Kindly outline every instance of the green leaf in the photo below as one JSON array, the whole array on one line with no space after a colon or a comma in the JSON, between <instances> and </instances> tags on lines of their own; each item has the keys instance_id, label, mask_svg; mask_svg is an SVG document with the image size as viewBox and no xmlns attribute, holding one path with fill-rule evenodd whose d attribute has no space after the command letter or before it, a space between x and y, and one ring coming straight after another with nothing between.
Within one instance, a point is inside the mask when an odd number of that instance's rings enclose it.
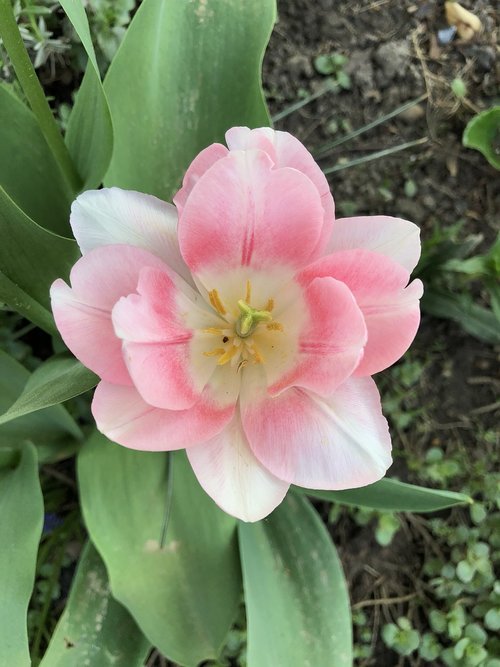
<instances>
[{"instance_id":1,"label":"green leaf","mask_svg":"<svg viewBox=\"0 0 500 667\"><path fill-rule=\"evenodd\" d=\"M420 512L432 512L462 504L474 502L469 496L459 493L422 487L400 482L394 479L385 478L375 483L361 488L338 491L311 490L298 487L293 487L296 492L324 500L352 506L381 510Z\"/></svg>"},{"instance_id":2,"label":"green leaf","mask_svg":"<svg viewBox=\"0 0 500 667\"><path fill-rule=\"evenodd\" d=\"M79 37L89 58L85 74L69 119L65 140L71 155L84 181L83 190L97 187L102 181L110 162L113 148L113 131L109 107L101 81L86 14L81 0L59 0L62 6Z\"/></svg>"},{"instance_id":3,"label":"green leaf","mask_svg":"<svg viewBox=\"0 0 500 667\"><path fill-rule=\"evenodd\" d=\"M234 519L222 512L202 490L192 472L184 453L173 453L173 492L166 541L161 545L168 495L166 454L134 451L112 443L96 432L82 448L78 461L78 474L82 508L89 534L107 566L112 593L130 612L148 640L170 659L182 665L196 665L205 659L216 658L236 613L241 587Z\"/></svg>"},{"instance_id":4,"label":"green leaf","mask_svg":"<svg viewBox=\"0 0 500 667\"><path fill-rule=\"evenodd\" d=\"M61 403L85 392L96 386L99 378L86 368L75 358L62 355L52 357L41 365L33 372L20 395L5 413L0 414L0 425L22 416Z\"/></svg>"},{"instance_id":5,"label":"green leaf","mask_svg":"<svg viewBox=\"0 0 500 667\"><path fill-rule=\"evenodd\" d=\"M32 445L28 444L23 447L16 468L0 468L0 587L1 593L0 616L0 664L14 667L31 667L28 647L27 622L27 611L34 584L37 553L43 522L43 500L39 482L36 452Z\"/></svg>"},{"instance_id":6,"label":"green leaf","mask_svg":"<svg viewBox=\"0 0 500 667\"><path fill-rule=\"evenodd\" d=\"M194 156L210 143L223 140L225 130L236 125L261 126L270 124L260 83L260 72L263 55L275 18L275 0L195 0L191 2L143 0L109 69L104 84L110 106L115 136L114 152L105 183L152 194L168 201L179 186L183 175Z\"/></svg>"},{"instance_id":7,"label":"green leaf","mask_svg":"<svg viewBox=\"0 0 500 667\"><path fill-rule=\"evenodd\" d=\"M500 106L496 106L488 110L479 113L470 120L465 129L462 140L464 146L475 149L481 152L491 165L497 169L500 169Z\"/></svg>"},{"instance_id":8,"label":"green leaf","mask_svg":"<svg viewBox=\"0 0 500 667\"><path fill-rule=\"evenodd\" d=\"M307 500L290 494L277 509L264 521L251 524L239 523L239 533L248 626L248 667L275 667L279 665L334 665L338 667L352 667L352 638L350 609L346 584L338 556L324 525Z\"/></svg>"},{"instance_id":9,"label":"green leaf","mask_svg":"<svg viewBox=\"0 0 500 667\"><path fill-rule=\"evenodd\" d=\"M59 167L50 150L31 110L4 84L0 84L0 185L24 212L43 227L64 235L70 234L69 219L69 208L75 193L69 191Z\"/></svg>"},{"instance_id":10,"label":"green leaf","mask_svg":"<svg viewBox=\"0 0 500 667\"><path fill-rule=\"evenodd\" d=\"M94 667L142 667L151 647L149 643L144 637L127 611L111 596L105 567L94 547L89 542L82 552L66 606L52 637L40 667L71 667L88 665Z\"/></svg>"},{"instance_id":11,"label":"green leaf","mask_svg":"<svg viewBox=\"0 0 500 667\"><path fill-rule=\"evenodd\" d=\"M56 329L53 317L50 311L30 296L14 283L0 270L0 304L8 304L9 307L19 313L24 317L32 322L48 333L55 333Z\"/></svg>"},{"instance_id":12,"label":"green leaf","mask_svg":"<svg viewBox=\"0 0 500 667\"><path fill-rule=\"evenodd\" d=\"M54 461L67 456L74 451L78 443L74 440L82 437L79 427L63 406L58 405L16 419L0 426L0 445L20 443L27 440L34 440L38 450L38 455L41 462ZM17 399L30 379L30 373L20 364L0 349L0 413L5 412Z\"/></svg>"},{"instance_id":13,"label":"green leaf","mask_svg":"<svg viewBox=\"0 0 500 667\"><path fill-rule=\"evenodd\" d=\"M0 186L0 270L10 283L0 281L0 290L8 305L15 309L16 298L22 301L24 314L30 314L25 299L26 295L46 310L50 311L50 299L49 290L52 283L57 277L67 278L71 267L79 257L79 251L75 242L57 235L39 226L18 207ZM42 311L38 307L35 318L39 321ZM19 288L17 297L13 285ZM51 321L51 331L55 331L55 326Z\"/></svg>"},{"instance_id":14,"label":"green leaf","mask_svg":"<svg viewBox=\"0 0 500 667\"><path fill-rule=\"evenodd\" d=\"M435 289L428 287L420 304L424 311L434 316L453 320L459 323L466 332L481 340L494 344L500 343L500 332L499 321L493 312L474 303L468 294L454 294L443 290Z\"/></svg>"}]
</instances>

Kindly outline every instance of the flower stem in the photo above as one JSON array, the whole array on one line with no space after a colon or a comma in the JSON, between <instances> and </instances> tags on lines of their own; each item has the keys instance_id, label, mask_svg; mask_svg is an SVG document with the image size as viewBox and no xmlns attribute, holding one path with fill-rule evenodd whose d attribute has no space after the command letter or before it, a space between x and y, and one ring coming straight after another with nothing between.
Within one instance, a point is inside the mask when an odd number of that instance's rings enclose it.
<instances>
[{"instance_id":1,"label":"flower stem","mask_svg":"<svg viewBox=\"0 0 500 667\"><path fill-rule=\"evenodd\" d=\"M0 0L0 35L20 83L45 139L51 151L59 165L68 183L73 195L81 188L82 182L62 137L35 71L25 47L14 16L11 0Z\"/></svg>"}]
</instances>

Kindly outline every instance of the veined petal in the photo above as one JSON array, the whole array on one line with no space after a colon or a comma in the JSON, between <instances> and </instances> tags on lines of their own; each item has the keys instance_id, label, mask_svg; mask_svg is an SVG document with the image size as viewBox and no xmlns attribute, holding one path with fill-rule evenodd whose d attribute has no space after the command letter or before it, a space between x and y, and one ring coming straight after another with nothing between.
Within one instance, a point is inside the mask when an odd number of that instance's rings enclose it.
<instances>
[{"instance_id":1,"label":"veined petal","mask_svg":"<svg viewBox=\"0 0 500 667\"><path fill-rule=\"evenodd\" d=\"M240 150L257 149L265 151L271 158L276 168L291 167L306 175L317 188L324 211L324 225L321 236L320 245L322 250L330 238L334 219L334 202L329 187L328 181L310 153L299 140L287 132L277 131L267 128L250 129L246 127L234 127L226 132L226 138L227 144L231 150Z\"/></svg>"},{"instance_id":2,"label":"veined petal","mask_svg":"<svg viewBox=\"0 0 500 667\"><path fill-rule=\"evenodd\" d=\"M61 280L56 280L51 289L52 308L57 327L66 345L81 362L105 380L119 384L130 384L131 380L122 357L121 342L115 335L111 320L111 309L121 297L136 291L140 271L144 267L163 267L163 263L159 258L144 250L129 246L117 245L97 248L90 251L75 264L70 274L71 288Z\"/></svg>"},{"instance_id":3,"label":"veined petal","mask_svg":"<svg viewBox=\"0 0 500 667\"><path fill-rule=\"evenodd\" d=\"M272 341L277 346L276 337L268 337L268 345L261 345L264 356L276 360L273 365L270 361L266 366L270 394L275 395L292 386L300 386L324 395L329 395L352 374L361 359L367 338L367 332L363 316L352 294L346 285L332 278L315 278L305 289L303 306L307 312L306 323L298 338L295 362L290 368L290 359L285 359L284 368L279 365L280 356L276 355L272 356L268 348ZM287 340L291 338L292 318L288 318L291 322L285 327L284 335ZM287 316L285 312L279 322L287 322Z\"/></svg>"},{"instance_id":4,"label":"veined petal","mask_svg":"<svg viewBox=\"0 0 500 667\"><path fill-rule=\"evenodd\" d=\"M173 199L180 218L182 213L185 203L194 186L202 175L216 162L227 155L228 149L221 144L216 143L209 146L203 150L194 158L184 176L182 186Z\"/></svg>"},{"instance_id":5,"label":"veined petal","mask_svg":"<svg viewBox=\"0 0 500 667\"><path fill-rule=\"evenodd\" d=\"M145 402L135 388L115 385L102 381L96 389L92 405L92 412L99 430L111 440L132 449L151 451L160 451L182 449L198 444L215 436L230 422L234 412L234 405L220 409L204 397L198 403L188 410L164 410L152 407Z\"/></svg>"},{"instance_id":6,"label":"veined petal","mask_svg":"<svg viewBox=\"0 0 500 667\"><path fill-rule=\"evenodd\" d=\"M384 255L364 249L338 251L319 260L300 272L299 281L307 281L316 276L331 276L348 286L363 314L368 332L368 338L362 359L356 370L356 375L371 375L384 369L396 362L407 350L415 336L420 320L419 300L422 294L423 288L420 280L416 280L407 286L410 273L398 263Z\"/></svg>"},{"instance_id":7,"label":"veined petal","mask_svg":"<svg viewBox=\"0 0 500 667\"><path fill-rule=\"evenodd\" d=\"M401 265L410 273L418 263L421 251L420 240L420 230L417 225L403 219L387 216L366 216L337 219L335 223L335 228L325 252L326 255L342 250L349 250L359 248L374 251L388 257Z\"/></svg>"},{"instance_id":8,"label":"veined petal","mask_svg":"<svg viewBox=\"0 0 500 667\"><path fill-rule=\"evenodd\" d=\"M182 255L193 272L201 276L205 273L223 272L242 266L258 268L280 265L298 268L306 263L317 245L323 225L323 212L318 192L308 177L293 169L274 169L272 161L262 150L230 152L227 156L219 160L202 175L191 191L179 222L179 239Z\"/></svg>"},{"instance_id":9,"label":"veined petal","mask_svg":"<svg viewBox=\"0 0 500 667\"><path fill-rule=\"evenodd\" d=\"M187 454L194 471L202 487L224 511L244 521L253 522L266 517L283 499L290 485L278 479L262 466L252 453L242 429L239 413L236 412L231 422L216 436L207 442L188 449Z\"/></svg>"},{"instance_id":10,"label":"veined petal","mask_svg":"<svg viewBox=\"0 0 500 667\"><path fill-rule=\"evenodd\" d=\"M247 401L243 393L241 408L243 428L253 452L262 464L273 474L284 481L308 488L335 490L360 487L373 483L383 477L391 462L391 443L387 423L382 414L379 395L375 384L371 378L351 378L344 383L327 399L304 390L292 388L276 397L267 397L259 401Z\"/></svg>"},{"instance_id":11,"label":"veined petal","mask_svg":"<svg viewBox=\"0 0 500 667\"><path fill-rule=\"evenodd\" d=\"M145 401L155 407L172 410L182 410L190 407L198 401L205 386L216 367L216 359L204 356L198 345L191 351L195 328L212 327L219 324L216 316L197 304L204 303L203 299L177 276L162 269L145 268L140 274L136 293L120 299L113 309L112 317L116 335L123 340L123 354L133 382Z\"/></svg>"},{"instance_id":12,"label":"veined petal","mask_svg":"<svg viewBox=\"0 0 500 667\"><path fill-rule=\"evenodd\" d=\"M191 281L189 272L180 254L177 233L177 213L175 207L153 196L114 187L85 192L77 197L71 208L70 224L83 255L96 247L119 244L125 244L144 249L159 257L187 281Z\"/></svg>"}]
</instances>

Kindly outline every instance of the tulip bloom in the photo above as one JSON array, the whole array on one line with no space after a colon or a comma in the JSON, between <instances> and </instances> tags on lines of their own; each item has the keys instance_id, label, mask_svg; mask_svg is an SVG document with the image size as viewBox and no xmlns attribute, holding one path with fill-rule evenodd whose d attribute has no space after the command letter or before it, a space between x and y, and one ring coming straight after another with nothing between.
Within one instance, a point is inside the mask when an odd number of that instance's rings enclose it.
<instances>
[{"instance_id":1,"label":"tulip bloom","mask_svg":"<svg viewBox=\"0 0 500 667\"><path fill-rule=\"evenodd\" d=\"M383 216L334 219L334 205L326 179L308 151L298 140L285 132L237 127L227 131L227 147L217 143L203 150L191 164L172 206L148 195L113 188L83 193L73 204L70 221L83 256L71 270L71 287L57 279L51 290L54 317L65 343L80 361L101 377L91 407L99 430L116 443L138 450L172 450L185 448L195 474L206 492L227 512L249 522L265 517L282 501L290 484L319 489L343 489L364 486L381 478L391 463L391 442L376 386L370 376L392 365L407 350L418 328L421 281L407 282L420 254L419 229L409 221Z\"/></svg>"}]
</instances>

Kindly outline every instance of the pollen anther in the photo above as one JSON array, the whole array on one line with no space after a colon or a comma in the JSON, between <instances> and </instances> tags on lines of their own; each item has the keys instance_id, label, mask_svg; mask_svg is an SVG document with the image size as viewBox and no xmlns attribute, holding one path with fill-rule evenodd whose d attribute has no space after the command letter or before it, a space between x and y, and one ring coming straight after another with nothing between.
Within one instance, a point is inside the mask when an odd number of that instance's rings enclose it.
<instances>
[{"instance_id":1,"label":"pollen anther","mask_svg":"<svg viewBox=\"0 0 500 667\"><path fill-rule=\"evenodd\" d=\"M209 290L208 294L210 302L214 309L221 315L225 315L227 311L226 310L222 302L216 289L214 289L210 291Z\"/></svg>"}]
</instances>

